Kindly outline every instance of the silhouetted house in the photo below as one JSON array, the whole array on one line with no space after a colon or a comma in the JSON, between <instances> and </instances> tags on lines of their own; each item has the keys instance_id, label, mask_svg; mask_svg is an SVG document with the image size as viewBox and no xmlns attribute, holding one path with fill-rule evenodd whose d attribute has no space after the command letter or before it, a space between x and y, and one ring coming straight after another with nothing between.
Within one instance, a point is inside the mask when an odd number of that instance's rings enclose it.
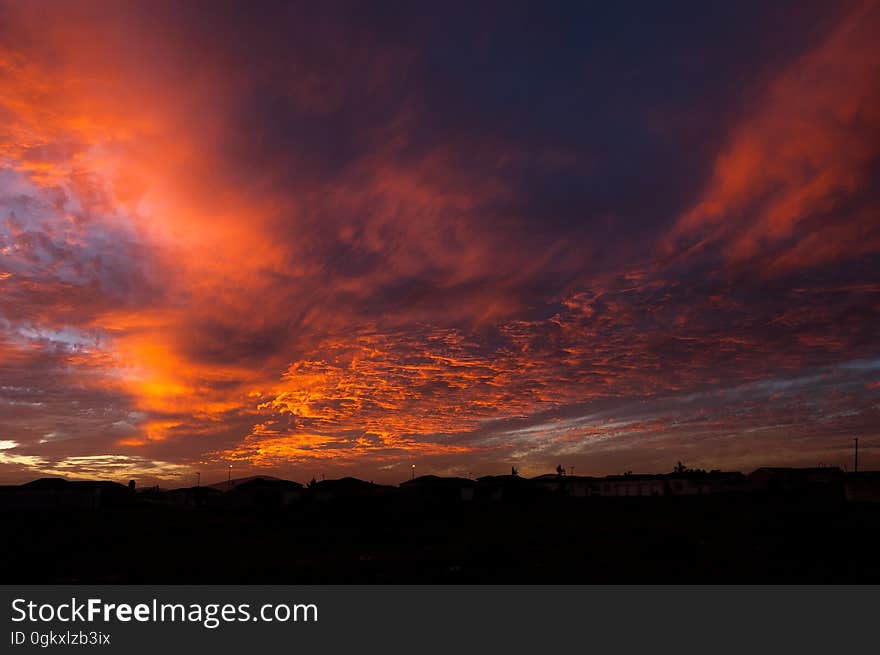
<instances>
[{"instance_id":1,"label":"silhouetted house","mask_svg":"<svg viewBox=\"0 0 880 655\"><path fill-rule=\"evenodd\" d=\"M747 491L746 478L739 472L689 470L666 474L630 474L611 476L602 479L600 483L600 493L604 496L684 496L737 493Z\"/></svg>"},{"instance_id":2,"label":"silhouetted house","mask_svg":"<svg viewBox=\"0 0 880 655\"><path fill-rule=\"evenodd\" d=\"M396 488L385 485L379 485L350 477L345 477L340 479L330 480L323 480L313 485L310 489L314 494L314 498L319 501L324 502L340 498L357 498L368 497L391 492Z\"/></svg>"},{"instance_id":3,"label":"silhouetted house","mask_svg":"<svg viewBox=\"0 0 880 655\"><path fill-rule=\"evenodd\" d=\"M530 481L517 475L503 475L501 476L484 476L477 479L476 494L477 499L487 500L495 502L513 500L520 500L533 495L537 488Z\"/></svg>"},{"instance_id":4,"label":"silhouetted house","mask_svg":"<svg viewBox=\"0 0 880 655\"><path fill-rule=\"evenodd\" d=\"M601 495L601 479L587 476L562 475L558 474L546 474L530 479L531 483L538 489L547 492L559 493L574 497L584 497Z\"/></svg>"},{"instance_id":5,"label":"silhouetted house","mask_svg":"<svg viewBox=\"0 0 880 655\"><path fill-rule=\"evenodd\" d=\"M749 474L748 479L751 490L760 493L794 495L812 495L843 496L844 472L838 467L822 467L793 468L785 467L762 467Z\"/></svg>"},{"instance_id":6,"label":"silhouetted house","mask_svg":"<svg viewBox=\"0 0 880 655\"><path fill-rule=\"evenodd\" d=\"M0 506L4 509L59 510L95 510L103 508L128 506L133 500L135 494L124 485L106 481L68 481L61 478L44 478L15 487L8 487L0 496Z\"/></svg>"},{"instance_id":7,"label":"silhouetted house","mask_svg":"<svg viewBox=\"0 0 880 655\"><path fill-rule=\"evenodd\" d=\"M856 502L871 502L876 503L880 502L880 471L847 472L844 482L845 497L847 501Z\"/></svg>"},{"instance_id":8,"label":"silhouetted house","mask_svg":"<svg viewBox=\"0 0 880 655\"><path fill-rule=\"evenodd\" d=\"M222 493L216 489L208 487L191 487L171 490L161 494L160 499L164 502L182 506L193 507L206 507L216 505Z\"/></svg>"},{"instance_id":9,"label":"silhouetted house","mask_svg":"<svg viewBox=\"0 0 880 655\"><path fill-rule=\"evenodd\" d=\"M670 494L664 475L640 474L611 475L602 479L600 485L600 495L605 496L615 497L624 496L664 496Z\"/></svg>"},{"instance_id":10,"label":"silhouetted house","mask_svg":"<svg viewBox=\"0 0 880 655\"><path fill-rule=\"evenodd\" d=\"M536 488L548 492L559 492L562 488L562 483L564 480L564 476L559 474L544 474L530 479L531 481Z\"/></svg>"},{"instance_id":11,"label":"silhouetted house","mask_svg":"<svg viewBox=\"0 0 880 655\"><path fill-rule=\"evenodd\" d=\"M431 475L425 475L404 482L399 485L401 490L411 497L417 497L422 500L453 501L470 501L474 499L476 483L470 479L455 477L442 477Z\"/></svg>"},{"instance_id":12,"label":"silhouetted house","mask_svg":"<svg viewBox=\"0 0 880 655\"><path fill-rule=\"evenodd\" d=\"M229 507L262 509L260 508L275 509L288 506L292 503L301 499L303 495L303 486L296 482L274 478L265 478L257 477L237 485L222 496L222 503Z\"/></svg>"},{"instance_id":13,"label":"silhouetted house","mask_svg":"<svg viewBox=\"0 0 880 655\"><path fill-rule=\"evenodd\" d=\"M9 509L14 509L15 501L14 496L18 491L20 487L13 485L0 486L0 510Z\"/></svg>"},{"instance_id":14,"label":"silhouetted house","mask_svg":"<svg viewBox=\"0 0 880 655\"><path fill-rule=\"evenodd\" d=\"M236 487L257 479L266 480L282 480L279 478L266 475L258 475L233 479L229 480L224 480L203 486L225 492L233 489Z\"/></svg>"},{"instance_id":15,"label":"silhouetted house","mask_svg":"<svg viewBox=\"0 0 880 655\"><path fill-rule=\"evenodd\" d=\"M667 484L666 491L668 495L692 495L725 494L743 492L747 490L746 483L746 478L742 473L736 472L714 471L686 471L670 473L664 476Z\"/></svg>"}]
</instances>

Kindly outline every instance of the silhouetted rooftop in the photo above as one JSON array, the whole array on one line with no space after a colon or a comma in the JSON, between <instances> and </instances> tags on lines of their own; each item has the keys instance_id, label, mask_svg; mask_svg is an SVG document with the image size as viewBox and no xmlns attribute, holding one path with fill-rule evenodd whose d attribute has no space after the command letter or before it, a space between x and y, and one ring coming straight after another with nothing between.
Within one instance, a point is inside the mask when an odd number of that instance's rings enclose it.
<instances>
[{"instance_id":1,"label":"silhouetted rooftop","mask_svg":"<svg viewBox=\"0 0 880 655\"><path fill-rule=\"evenodd\" d=\"M444 477L433 475L424 475L400 483L399 487L416 487L439 486L449 487L456 486L471 486L475 484L473 480L457 477Z\"/></svg>"},{"instance_id":2,"label":"silhouetted rooftop","mask_svg":"<svg viewBox=\"0 0 880 655\"><path fill-rule=\"evenodd\" d=\"M212 487L198 486L178 488L169 491L169 493L179 492L200 493L198 494L214 495L222 493L221 491Z\"/></svg>"},{"instance_id":3,"label":"silhouetted rooftop","mask_svg":"<svg viewBox=\"0 0 880 655\"><path fill-rule=\"evenodd\" d=\"M843 471L839 467L831 466L821 466L817 467L760 467L753 472L763 471L783 473L814 473L818 472L825 473L831 472L836 473L842 473Z\"/></svg>"},{"instance_id":4,"label":"silhouetted rooftop","mask_svg":"<svg viewBox=\"0 0 880 655\"><path fill-rule=\"evenodd\" d=\"M293 490L299 490L303 489L303 485L294 481L269 477L255 477L239 484L233 487L233 490L273 489L282 490L282 489Z\"/></svg>"},{"instance_id":5,"label":"silhouetted rooftop","mask_svg":"<svg viewBox=\"0 0 880 655\"><path fill-rule=\"evenodd\" d=\"M280 478L264 475L258 476L251 476L239 478L213 483L205 486L223 491L242 485L256 479L269 480L280 480Z\"/></svg>"},{"instance_id":6,"label":"silhouetted rooftop","mask_svg":"<svg viewBox=\"0 0 880 655\"><path fill-rule=\"evenodd\" d=\"M63 478L42 478L20 485L19 489L34 490L59 490L93 488L109 488L123 490L128 490L127 486L111 481L89 480L78 480L70 481Z\"/></svg>"},{"instance_id":7,"label":"silhouetted rooftop","mask_svg":"<svg viewBox=\"0 0 880 655\"><path fill-rule=\"evenodd\" d=\"M567 474L563 475L556 473L547 473L529 479L532 481L540 482L562 480L591 481L598 481L604 479L597 477L591 476L571 475Z\"/></svg>"},{"instance_id":8,"label":"silhouetted rooftop","mask_svg":"<svg viewBox=\"0 0 880 655\"><path fill-rule=\"evenodd\" d=\"M330 479L317 482L314 486L315 489L321 491L330 491L336 493L370 493L378 491L393 490L392 486L377 484L352 477L345 477L338 479Z\"/></svg>"}]
</instances>

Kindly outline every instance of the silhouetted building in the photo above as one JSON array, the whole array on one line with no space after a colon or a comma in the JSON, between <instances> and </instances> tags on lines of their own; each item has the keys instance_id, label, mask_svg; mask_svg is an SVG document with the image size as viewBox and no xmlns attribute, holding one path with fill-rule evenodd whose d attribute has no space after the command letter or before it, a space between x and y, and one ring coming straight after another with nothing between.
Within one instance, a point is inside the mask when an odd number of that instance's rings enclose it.
<instances>
[{"instance_id":1,"label":"silhouetted building","mask_svg":"<svg viewBox=\"0 0 880 655\"><path fill-rule=\"evenodd\" d=\"M0 507L7 509L25 509L48 510L56 509L71 510L94 510L107 507L119 507L128 505L132 502L134 495L130 489L118 483L103 481L68 481L61 478L44 478L15 487L7 487L0 495Z\"/></svg>"},{"instance_id":2,"label":"silhouetted building","mask_svg":"<svg viewBox=\"0 0 880 655\"><path fill-rule=\"evenodd\" d=\"M670 473L664 476L667 484L667 494L672 495L693 495L724 494L742 492L747 490L747 479L742 473L721 471L686 471Z\"/></svg>"},{"instance_id":3,"label":"silhouetted building","mask_svg":"<svg viewBox=\"0 0 880 655\"><path fill-rule=\"evenodd\" d=\"M721 494L743 492L747 489L745 476L738 472L687 470L680 470L669 474L629 474L609 476L601 480L600 491L602 496L683 496Z\"/></svg>"},{"instance_id":4,"label":"silhouetted building","mask_svg":"<svg viewBox=\"0 0 880 655\"><path fill-rule=\"evenodd\" d=\"M324 502L339 498L352 498L373 496L394 491L394 487L376 484L351 477L345 477L340 479L328 480L323 480L310 487L310 491L314 494L316 500Z\"/></svg>"},{"instance_id":5,"label":"silhouetted building","mask_svg":"<svg viewBox=\"0 0 880 655\"><path fill-rule=\"evenodd\" d=\"M559 493L574 497L585 497L601 495L601 478L585 476L564 475L556 472L556 474L545 474L531 479L532 484L538 489L548 492Z\"/></svg>"},{"instance_id":6,"label":"silhouetted building","mask_svg":"<svg viewBox=\"0 0 880 655\"><path fill-rule=\"evenodd\" d=\"M206 507L216 505L222 494L219 490L207 487L200 487L195 487L175 489L159 494L158 498L162 501L177 505L192 507Z\"/></svg>"},{"instance_id":7,"label":"silhouetted building","mask_svg":"<svg viewBox=\"0 0 880 655\"><path fill-rule=\"evenodd\" d=\"M749 484L752 490L760 493L803 494L843 494L844 473L840 468L827 466L823 467L792 468L788 467L762 467L752 472L748 477Z\"/></svg>"},{"instance_id":8,"label":"silhouetted building","mask_svg":"<svg viewBox=\"0 0 880 655\"><path fill-rule=\"evenodd\" d=\"M846 474L844 482L845 497L847 501L856 502L865 502L880 503L880 471L865 471L856 473L852 472Z\"/></svg>"},{"instance_id":9,"label":"silhouetted building","mask_svg":"<svg viewBox=\"0 0 880 655\"><path fill-rule=\"evenodd\" d=\"M535 487L532 482L517 475L503 475L499 476L485 476L477 479L476 498L496 502L523 499L533 494Z\"/></svg>"},{"instance_id":10,"label":"silhouetted building","mask_svg":"<svg viewBox=\"0 0 880 655\"><path fill-rule=\"evenodd\" d=\"M296 482L274 478L267 478L257 477L240 483L224 494L221 498L223 504L229 507L273 509L287 506L303 497L303 486Z\"/></svg>"},{"instance_id":11,"label":"silhouetted building","mask_svg":"<svg viewBox=\"0 0 880 655\"><path fill-rule=\"evenodd\" d=\"M408 494L423 500L462 501L472 501L475 496L475 482L469 479L456 477L442 477L431 475L424 475L401 483L400 488Z\"/></svg>"},{"instance_id":12,"label":"silhouetted building","mask_svg":"<svg viewBox=\"0 0 880 655\"><path fill-rule=\"evenodd\" d=\"M639 474L620 475L608 476L602 479L600 489L601 495L613 497L622 496L664 496L670 494L665 475Z\"/></svg>"}]
</instances>

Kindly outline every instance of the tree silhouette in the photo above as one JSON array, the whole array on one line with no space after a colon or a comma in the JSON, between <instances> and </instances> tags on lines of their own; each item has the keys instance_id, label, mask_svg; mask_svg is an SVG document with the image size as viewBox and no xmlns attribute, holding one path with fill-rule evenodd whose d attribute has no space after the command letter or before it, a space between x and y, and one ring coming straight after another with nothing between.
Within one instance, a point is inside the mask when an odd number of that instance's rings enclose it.
<instances>
[{"instance_id":1,"label":"tree silhouette","mask_svg":"<svg viewBox=\"0 0 880 655\"><path fill-rule=\"evenodd\" d=\"M559 464L556 468L557 475L562 476L566 475L565 474L565 470L563 466Z\"/></svg>"}]
</instances>

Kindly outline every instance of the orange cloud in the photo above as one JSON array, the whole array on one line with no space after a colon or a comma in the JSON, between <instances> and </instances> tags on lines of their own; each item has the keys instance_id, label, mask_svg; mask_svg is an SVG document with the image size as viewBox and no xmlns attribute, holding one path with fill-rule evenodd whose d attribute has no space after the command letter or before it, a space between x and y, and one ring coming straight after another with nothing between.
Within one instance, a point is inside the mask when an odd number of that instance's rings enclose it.
<instances>
[{"instance_id":1,"label":"orange cloud","mask_svg":"<svg viewBox=\"0 0 880 655\"><path fill-rule=\"evenodd\" d=\"M89 473L104 465L126 472L144 457L166 476L195 464L230 459L269 467L319 461L386 465L412 456L444 458L531 451L494 426L600 401L656 397L777 375L847 357L868 356L875 287L869 279L833 295L806 285L766 299L699 271L682 275L652 261L603 261L603 232L588 232L568 205L568 188L582 184L580 153L453 126L438 136L425 126L426 98L399 86L420 59L406 45L377 43L368 36L312 42L251 66L242 50L225 50L211 24L178 25L149 6L99 4L54 11L16 6L14 30L0 50L0 238L0 382L11 398L3 425L22 463L80 457L73 463ZM759 259L767 272L790 271L879 251L875 205L864 200L878 147L877 5L866 4L773 83L751 116L734 125L706 187L666 241L720 246L732 264ZM673 429L665 419L545 429L567 448L616 437ZM549 165L561 208L520 198L542 165Z\"/></svg>"},{"instance_id":2,"label":"orange cloud","mask_svg":"<svg viewBox=\"0 0 880 655\"><path fill-rule=\"evenodd\" d=\"M732 129L728 142L716 160L712 176L700 199L678 221L665 243L667 250L681 244L703 246L720 241L726 259L734 264L761 257L766 271L783 272L880 251L876 197L868 207L852 207L862 193L871 192L872 164L880 154L880 50L875 39L880 25L880 5L869 0L850 13L816 49L800 58L771 84L751 115Z\"/></svg>"}]
</instances>

